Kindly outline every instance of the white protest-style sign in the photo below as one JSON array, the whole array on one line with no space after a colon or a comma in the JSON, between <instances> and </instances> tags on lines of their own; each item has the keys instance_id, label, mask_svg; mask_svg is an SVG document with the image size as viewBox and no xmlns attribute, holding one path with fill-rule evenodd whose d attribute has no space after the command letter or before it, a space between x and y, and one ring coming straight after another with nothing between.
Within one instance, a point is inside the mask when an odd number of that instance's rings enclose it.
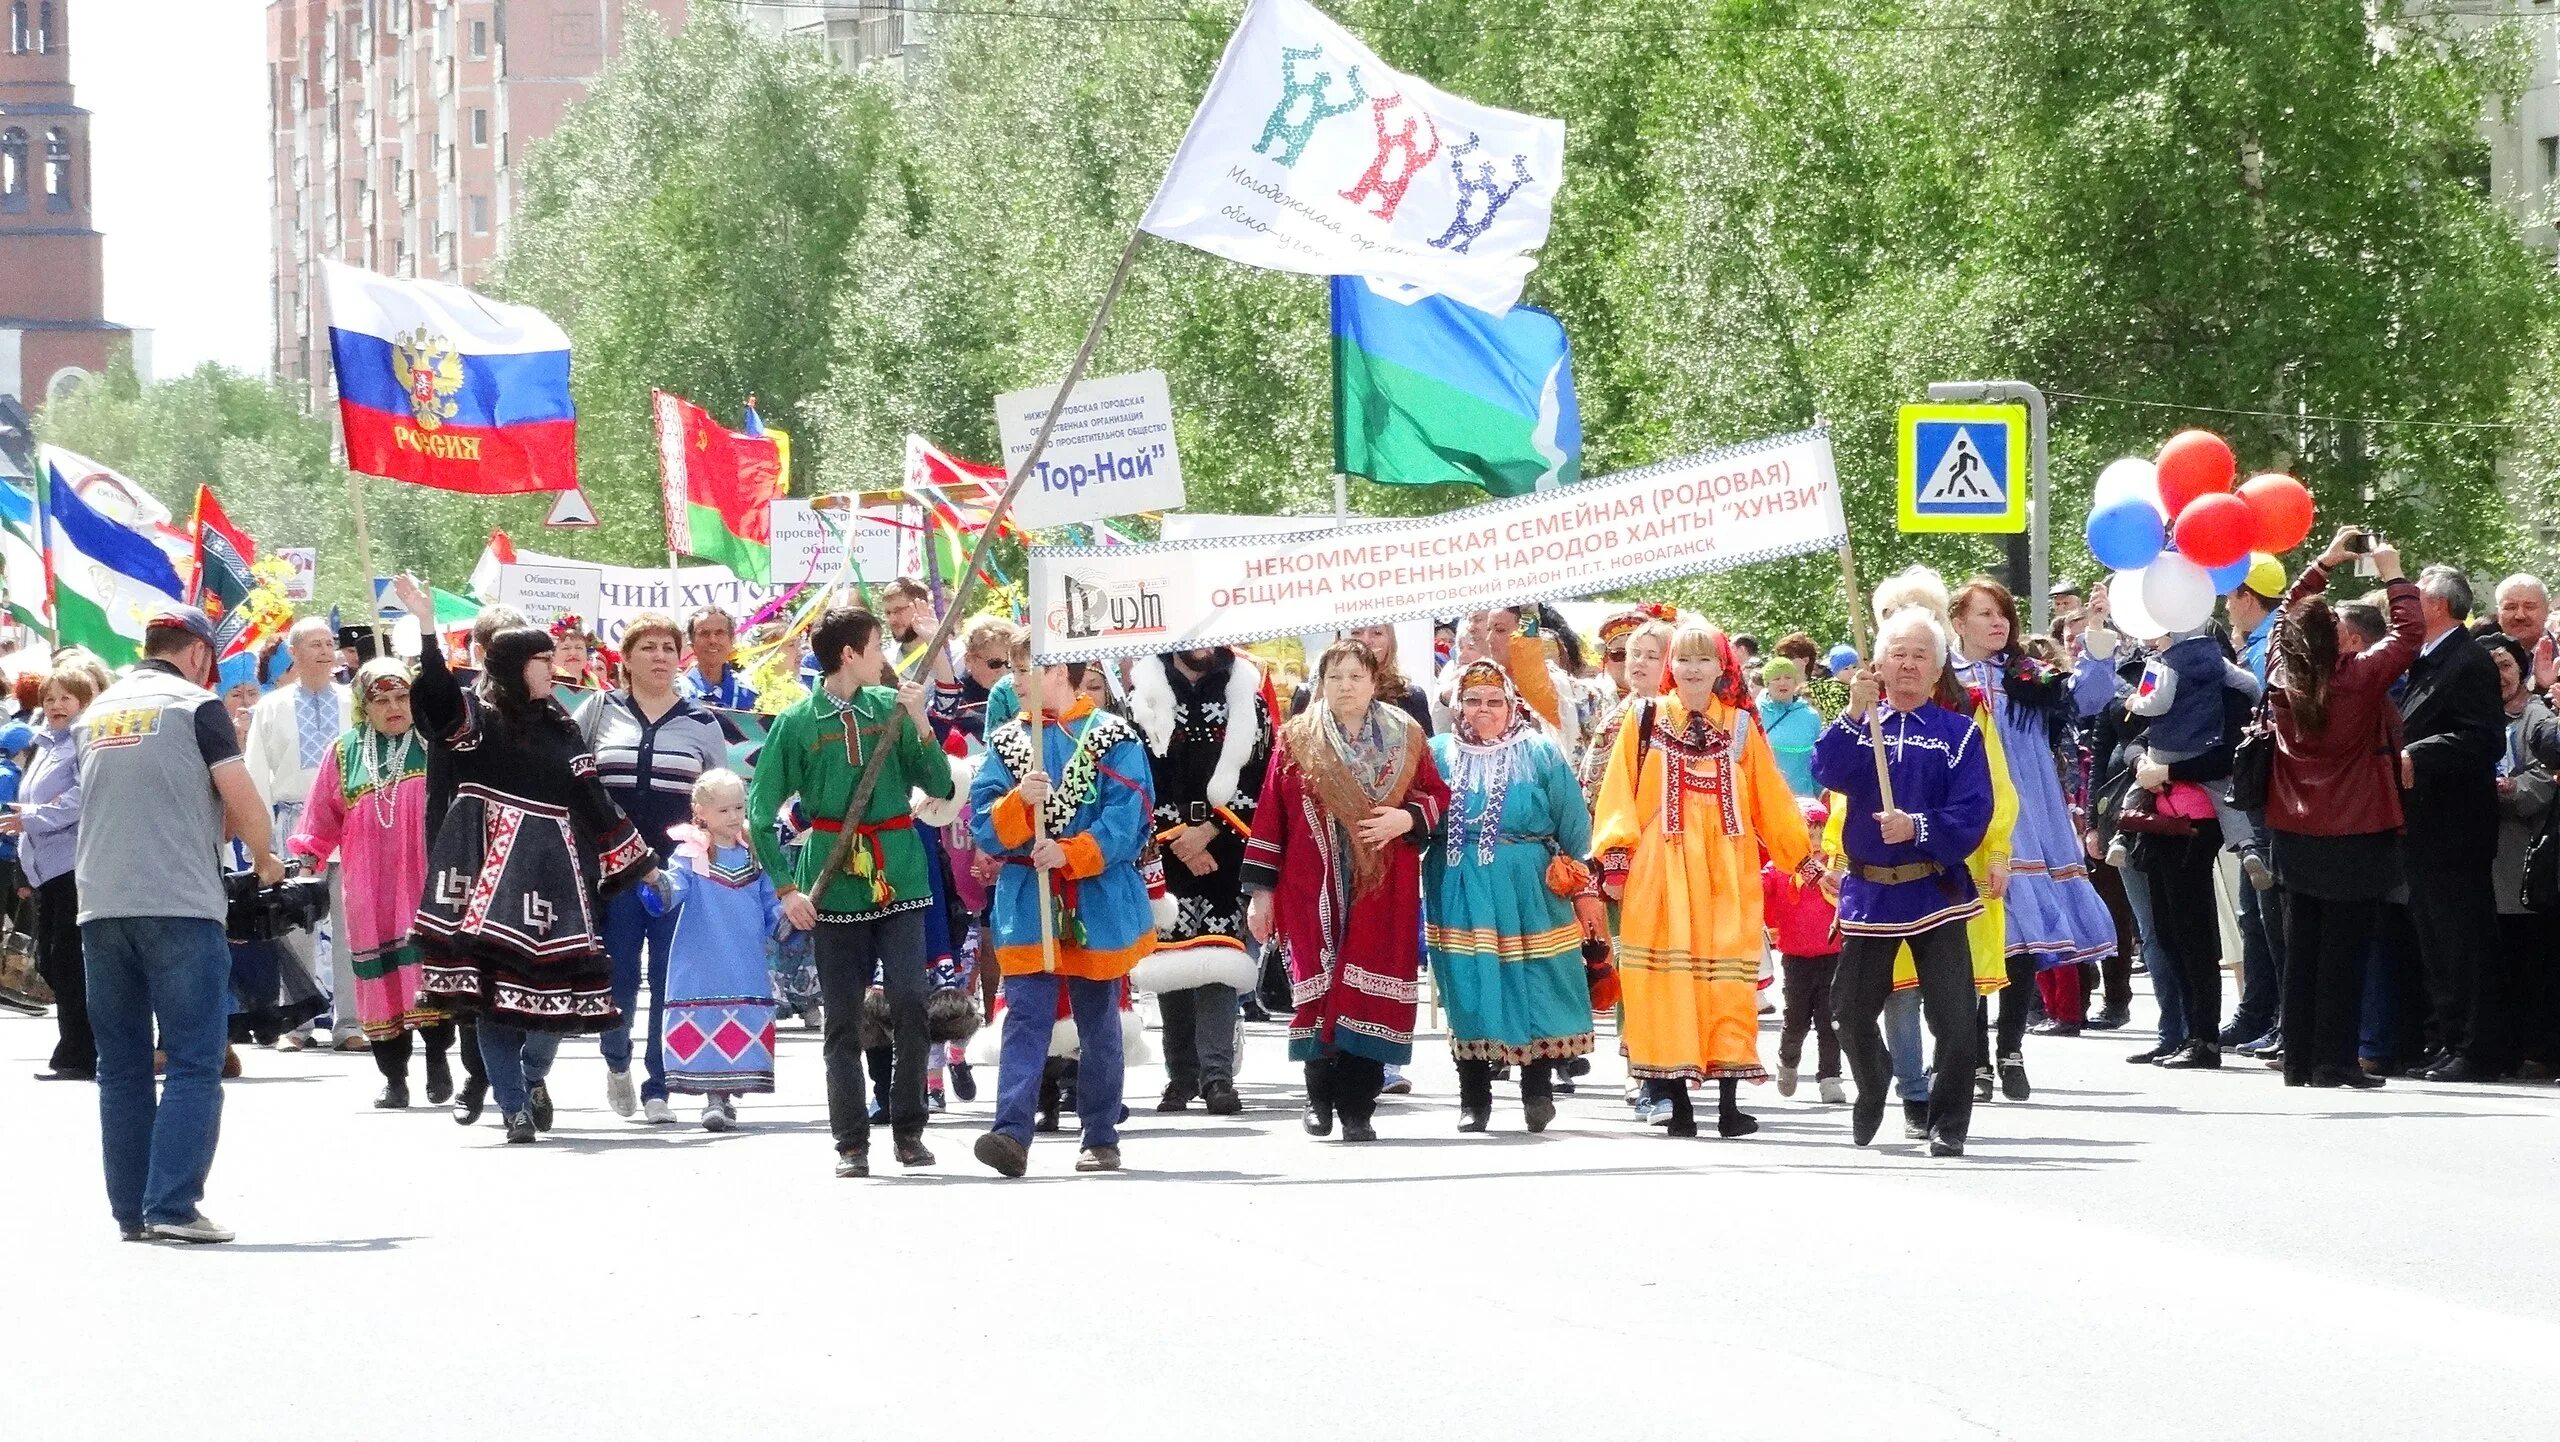
<instances>
[{"instance_id":1,"label":"white protest-style sign","mask_svg":"<svg viewBox=\"0 0 2560 1442\"><path fill-rule=\"evenodd\" d=\"M901 539L906 535L896 507L868 508L850 518L844 509L818 510L805 500L785 497L771 501L771 577L778 586L832 580L844 565L844 525L852 525L859 579L878 586L901 574Z\"/></svg>"},{"instance_id":2,"label":"white protest-style sign","mask_svg":"<svg viewBox=\"0 0 2560 1442\"><path fill-rule=\"evenodd\" d=\"M566 529L590 529L600 525L597 516L581 489L574 486L561 492L543 522L545 528Z\"/></svg>"},{"instance_id":3,"label":"white protest-style sign","mask_svg":"<svg viewBox=\"0 0 2560 1442\"><path fill-rule=\"evenodd\" d=\"M1026 531L1182 507L1185 496L1166 377L1159 369L1079 382L1062 411L1041 458L1016 499L1009 517ZM995 411L1008 475L1028 456L1056 389L1046 386L997 395Z\"/></svg>"},{"instance_id":4,"label":"white protest-style sign","mask_svg":"<svg viewBox=\"0 0 2560 1442\"><path fill-rule=\"evenodd\" d=\"M1143 230L1250 266L1318 275L1354 275L1446 296L1498 314L1516 302L1548 230L1562 171L1565 126L1558 120L1501 110L1451 95L1383 63L1371 50L1304 0L1252 0L1141 224Z\"/></svg>"},{"instance_id":5,"label":"white protest-style sign","mask_svg":"<svg viewBox=\"0 0 2560 1442\"><path fill-rule=\"evenodd\" d=\"M1161 540L1171 542L1242 536L1300 535L1313 531L1330 532L1343 525L1356 523L1358 518L1340 519L1333 516L1257 516L1196 512L1167 513L1161 525ZM1416 680L1429 680L1427 662L1418 664L1413 658L1432 656L1433 626L1429 618L1396 623L1395 646L1400 666ZM1300 633L1296 636L1310 664L1329 645L1349 630L1348 626Z\"/></svg>"},{"instance_id":6,"label":"white protest-style sign","mask_svg":"<svg viewBox=\"0 0 2560 1442\"><path fill-rule=\"evenodd\" d=\"M1826 430L1774 437L1607 477L1411 520L1358 522L1338 530L1114 547L1036 547L1031 552L1029 605L1035 654L1044 664L1109 658L1458 614L1498 605L1572 598L1839 547L1848 533Z\"/></svg>"},{"instance_id":7,"label":"white protest-style sign","mask_svg":"<svg viewBox=\"0 0 2560 1442\"><path fill-rule=\"evenodd\" d=\"M520 610L531 624L546 627L566 614L592 621L600 608L603 571L597 567L570 562L536 562L519 552L517 562L500 565L499 601Z\"/></svg>"},{"instance_id":8,"label":"white protest-style sign","mask_svg":"<svg viewBox=\"0 0 2560 1442\"><path fill-rule=\"evenodd\" d=\"M279 547L272 553L291 568L291 575L285 583L283 594L285 598L297 602L310 601L315 594L317 548L307 547Z\"/></svg>"},{"instance_id":9,"label":"white protest-style sign","mask_svg":"<svg viewBox=\"0 0 2560 1442\"><path fill-rule=\"evenodd\" d=\"M592 609L579 612L591 622L589 627L605 644L617 647L630 621L646 611L672 615L681 626L694 611L706 606L717 607L741 622L790 588L790 581L762 584L743 581L725 566L690 565L672 572L665 566L641 567L600 564L516 548L514 565L554 570L579 569L593 572L599 579ZM491 583L503 590L503 581Z\"/></svg>"}]
</instances>

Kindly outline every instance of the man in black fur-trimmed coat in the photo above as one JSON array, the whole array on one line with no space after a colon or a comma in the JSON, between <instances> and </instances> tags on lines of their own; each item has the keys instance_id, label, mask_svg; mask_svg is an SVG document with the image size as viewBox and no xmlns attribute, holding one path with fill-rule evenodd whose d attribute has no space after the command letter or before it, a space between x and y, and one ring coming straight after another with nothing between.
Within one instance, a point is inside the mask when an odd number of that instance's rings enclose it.
<instances>
[{"instance_id":1,"label":"man in black fur-trimmed coat","mask_svg":"<svg viewBox=\"0 0 2560 1442\"><path fill-rule=\"evenodd\" d=\"M1162 851L1167 888L1179 911L1172 926L1160 929L1158 949L1130 974L1135 988L1156 993L1162 1014L1168 1085L1157 1107L1160 1112L1182 1111L1195 1096L1213 1114L1235 1114L1243 1106L1234 1086L1238 1041L1238 993L1254 986L1257 970L1246 947L1240 882L1244 844L1250 834L1272 744L1273 724L1259 669L1231 648L1217 647L1141 659L1133 668L1129 711L1148 745L1155 788L1155 828Z\"/></svg>"}]
</instances>

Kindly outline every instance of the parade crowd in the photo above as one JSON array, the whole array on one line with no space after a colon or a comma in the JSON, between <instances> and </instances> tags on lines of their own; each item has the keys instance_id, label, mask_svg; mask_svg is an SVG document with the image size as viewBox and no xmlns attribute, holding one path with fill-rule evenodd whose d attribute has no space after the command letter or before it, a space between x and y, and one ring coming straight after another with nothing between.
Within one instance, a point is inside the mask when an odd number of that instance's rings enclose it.
<instances>
[{"instance_id":1,"label":"parade crowd","mask_svg":"<svg viewBox=\"0 0 2560 1442\"><path fill-rule=\"evenodd\" d=\"M2560 1060L2560 840L2549 823L2560 740L2547 589L2513 575L2481 606L2467 577L2441 565L2408 579L2387 540L2349 529L2294 577L2261 557L2212 623L2181 635L2128 634L2099 588L2054 587L2050 631L2031 634L2003 585L1912 570L1883 580L1854 643L1738 636L1666 605L1629 605L1582 637L1549 605L1497 609L1441 623L1433 655L1399 656L1394 627L1355 628L1288 675L1233 647L1035 667L1025 632L999 614L971 618L938 650L933 597L909 580L822 610L805 636L748 638L800 662L788 703L759 705L730 614L640 615L608 651L572 617L545 629L492 605L449 657L422 587L393 585L428 640L413 663L306 618L247 683L217 696L214 627L186 607L155 614L125 675L67 649L13 698L24 718L0 731L0 841L60 1030L45 1080L95 1082L109 1208L128 1240L229 1241L200 1208L239 1046L370 1051L387 1110L425 1102L523 1145L550 1129L562 1042L593 1035L609 1108L641 1122L733 1130L774 1087L776 1027L793 1018L820 1030L835 1175L869 1176L876 1127L900 1168L935 1166L927 1132L992 1067L993 1114L973 1157L1008 1178L1074 1113L1079 1173L1120 1169L1125 1069L1145 1051L1152 1008L1167 1082L1154 1111L1235 1114L1243 1018L1285 1022L1309 1135L1374 1141L1381 1095L1403 1091L1427 984L1458 1070L1457 1130L1547 1127L1607 1033L1624 1055L1633 1125L1746 1138L1752 1084L1846 1108L1850 1142L1868 1145L1893 1109L1932 1156L1962 1156L1978 1104L2032 1097L2026 1039L2124 1027L2137 969L2160 1004L2158 1039L2127 1060L2176 1070L2260 1063L2312 1088L2551 1077ZM2237 996L2225 1007L2226 933L2236 935Z\"/></svg>"}]
</instances>

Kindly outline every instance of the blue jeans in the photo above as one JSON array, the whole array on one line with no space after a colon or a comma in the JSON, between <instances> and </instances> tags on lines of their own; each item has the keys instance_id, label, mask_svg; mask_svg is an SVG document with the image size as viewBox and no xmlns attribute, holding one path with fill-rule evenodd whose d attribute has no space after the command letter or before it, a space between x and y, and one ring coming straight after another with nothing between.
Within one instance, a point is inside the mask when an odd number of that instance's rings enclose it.
<instances>
[{"instance_id":1,"label":"blue jeans","mask_svg":"<svg viewBox=\"0 0 2560 1442\"><path fill-rule=\"evenodd\" d=\"M558 1033L530 1032L483 1016L477 1021L476 1032L491 1091L503 1116L510 1116L530 1110L530 1087L547 1079L562 1037Z\"/></svg>"},{"instance_id":2,"label":"blue jeans","mask_svg":"<svg viewBox=\"0 0 2560 1442\"><path fill-rule=\"evenodd\" d=\"M2238 1010L2229 1029L2246 1034L2241 1040L2251 1042L2275 1030L2280 1018L2284 963L2281 906L2266 902L2277 893L2259 891L2242 878L2237 913L2238 929L2243 942L2243 987Z\"/></svg>"},{"instance_id":3,"label":"blue jeans","mask_svg":"<svg viewBox=\"0 0 2560 1442\"><path fill-rule=\"evenodd\" d=\"M112 1214L125 1229L193 1219L218 1145L230 1002L230 955L222 923L195 917L131 917L95 920L81 925L87 997L97 1050L97 1086L105 1180ZM166 1060L165 1079L154 1097L154 1023Z\"/></svg>"},{"instance_id":4,"label":"blue jeans","mask_svg":"<svg viewBox=\"0 0 2560 1442\"><path fill-rule=\"evenodd\" d=\"M643 1099L668 1097L663 1065L663 1016L668 960L680 911L652 918L639 898L639 888L631 886L607 899L603 921L603 942L611 963L611 988L624 1020L620 1026L600 1034L599 1047L608 1067L617 1072L628 1071L631 1061L632 1026L641 979L644 942L646 947L646 973L651 996L643 1058L645 1076L639 1091Z\"/></svg>"},{"instance_id":5,"label":"blue jeans","mask_svg":"<svg viewBox=\"0 0 2560 1442\"><path fill-rule=\"evenodd\" d=\"M1895 1078L1897 1096L1904 1101L1928 1101L1927 1051L1923 1043L1921 991L1915 987L1890 992L1883 1013L1884 1032Z\"/></svg>"},{"instance_id":6,"label":"blue jeans","mask_svg":"<svg viewBox=\"0 0 2560 1442\"><path fill-rule=\"evenodd\" d=\"M1058 988L1065 985L1078 1034L1077 1101L1084 1147L1116 1146L1123 1095L1124 1067L1117 981L1098 981L1033 973L1004 978L1005 1019L994 1130L1028 1146L1032 1142L1034 1114L1056 1016Z\"/></svg>"},{"instance_id":7,"label":"blue jeans","mask_svg":"<svg viewBox=\"0 0 2560 1442\"><path fill-rule=\"evenodd\" d=\"M2149 880L2139 867L2128 866L2119 870L2127 898L2141 933L2142 954L2159 1011L2158 1044L2164 1051L2183 1046L2187 1039L2183 990L2175 963L2159 940L2160 932L2153 915Z\"/></svg>"}]
</instances>

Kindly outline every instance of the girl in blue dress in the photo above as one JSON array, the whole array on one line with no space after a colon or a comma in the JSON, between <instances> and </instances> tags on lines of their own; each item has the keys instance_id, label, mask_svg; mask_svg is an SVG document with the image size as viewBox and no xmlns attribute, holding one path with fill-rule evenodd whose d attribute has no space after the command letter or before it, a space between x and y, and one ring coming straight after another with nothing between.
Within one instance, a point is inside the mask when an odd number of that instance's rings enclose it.
<instances>
[{"instance_id":1,"label":"girl in blue dress","mask_svg":"<svg viewBox=\"0 0 2560 1442\"><path fill-rule=\"evenodd\" d=\"M658 886L642 896L652 913L677 912L668 968L663 1042L669 1091L704 1096L701 1124L708 1131L725 1132L736 1124L735 1097L744 1094L774 1091L775 1003L764 943L786 929L776 889L747 842L746 785L735 773L717 768L700 775L691 789L693 824L668 830L678 847Z\"/></svg>"}]
</instances>

